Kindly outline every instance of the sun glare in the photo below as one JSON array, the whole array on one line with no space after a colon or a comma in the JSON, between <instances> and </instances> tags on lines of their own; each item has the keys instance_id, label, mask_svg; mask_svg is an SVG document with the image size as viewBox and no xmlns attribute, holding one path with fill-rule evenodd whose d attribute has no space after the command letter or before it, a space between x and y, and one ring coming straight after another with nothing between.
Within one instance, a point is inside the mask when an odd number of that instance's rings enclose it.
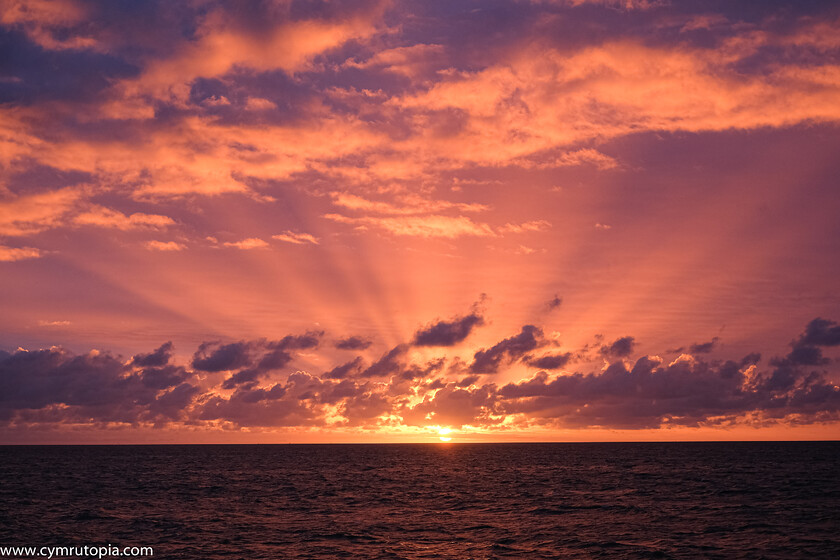
<instances>
[{"instance_id":1,"label":"sun glare","mask_svg":"<svg viewBox=\"0 0 840 560\"><path fill-rule=\"evenodd\" d=\"M440 441L444 442L448 442L452 440L452 438L448 435L452 432L450 428L443 427L445 428L439 428L438 431Z\"/></svg>"}]
</instances>

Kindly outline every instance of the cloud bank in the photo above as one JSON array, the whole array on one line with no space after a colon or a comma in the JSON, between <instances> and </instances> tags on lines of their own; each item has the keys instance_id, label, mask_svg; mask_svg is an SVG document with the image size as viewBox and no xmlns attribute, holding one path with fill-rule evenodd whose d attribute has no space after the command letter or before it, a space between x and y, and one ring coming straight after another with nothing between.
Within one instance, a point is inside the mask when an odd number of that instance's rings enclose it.
<instances>
[{"instance_id":1,"label":"cloud bank","mask_svg":"<svg viewBox=\"0 0 840 560\"><path fill-rule=\"evenodd\" d=\"M326 431L358 428L384 430L432 425L492 431L535 427L641 429L670 427L723 427L739 424L794 425L840 421L840 389L834 381L837 361L822 354L840 345L840 324L821 318L813 319L790 344L790 351L761 368L757 353L737 359L709 358L706 347L680 355L670 362L654 355L633 356L623 337L606 347L615 359L601 370L572 368L581 353L551 353L536 357L531 352L545 344L540 328L526 324L518 334L476 352L471 365L446 352L431 360L414 353L415 348L428 348L429 336L438 348L455 346L472 314L453 321L436 323L421 330L411 343L398 345L368 364L360 356L317 375L294 367L300 351L317 351L325 334L321 332L287 336L281 339L202 343L187 366L172 364L174 349L171 342L127 360L99 350L77 355L61 348L0 352L0 420L4 428L149 426L174 429L189 425L229 429L315 428ZM517 363L539 371L514 380L502 381ZM363 345L350 336L336 344L358 351Z\"/></svg>"}]
</instances>

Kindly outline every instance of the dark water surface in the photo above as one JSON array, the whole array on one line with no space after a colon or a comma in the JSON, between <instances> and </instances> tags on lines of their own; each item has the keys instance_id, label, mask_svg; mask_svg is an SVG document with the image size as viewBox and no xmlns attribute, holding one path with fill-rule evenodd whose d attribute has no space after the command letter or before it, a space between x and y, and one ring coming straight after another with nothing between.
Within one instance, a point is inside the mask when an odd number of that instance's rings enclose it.
<instances>
[{"instance_id":1,"label":"dark water surface","mask_svg":"<svg viewBox=\"0 0 840 560\"><path fill-rule=\"evenodd\" d=\"M840 559L840 442L793 443L516 444L0 447L0 545L84 545L153 546L156 558L194 559L373 558L539 559L548 558L815 558Z\"/></svg>"}]
</instances>

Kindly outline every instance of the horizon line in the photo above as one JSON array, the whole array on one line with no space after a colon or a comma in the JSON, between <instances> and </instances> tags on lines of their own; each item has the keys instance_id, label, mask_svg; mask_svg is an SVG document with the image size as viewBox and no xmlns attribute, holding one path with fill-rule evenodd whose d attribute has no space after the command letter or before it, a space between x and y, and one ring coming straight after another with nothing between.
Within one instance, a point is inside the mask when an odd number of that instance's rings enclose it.
<instances>
[{"instance_id":1,"label":"horizon line","mask_svg":"<svg viewBox=\"0 0 840 560\"><path fill-rule=\"evenodd\" d=\"M670 444L679 443L683 444L722 443L730 444L745 443L840 443L840 439L816 439L812 440L669 440L653 441L649 440L573 441L469 441L389 442L305 442L233 443L229 442L223 443L174 443L170 442L162 443L0 443L0 447L83 447L154 446L189 446L193 447L206 446L300 446L377 445L381 446L392 445L432 445L441 446L464 445L533 445L556 444Z\"/></svg>"}]
</instances>

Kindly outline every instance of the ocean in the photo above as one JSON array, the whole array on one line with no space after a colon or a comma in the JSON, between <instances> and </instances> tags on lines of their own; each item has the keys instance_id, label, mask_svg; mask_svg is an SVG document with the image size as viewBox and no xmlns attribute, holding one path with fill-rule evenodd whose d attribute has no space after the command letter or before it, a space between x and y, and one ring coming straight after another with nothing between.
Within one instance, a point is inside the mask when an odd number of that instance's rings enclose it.
<instances>
[{"instance_id":1,"label":"ocean","mask_svg":"<svg viewBox=\"0 0 840 560\"><path fill-rule=\"evenodd\" d=\"M666 558L755 559L840 558L840 442L746 442L742 443L628 443L132 446L0 446L0 546L61 546L152 547L157 559L485 559Z\"/></svg>"}]
</instances>

